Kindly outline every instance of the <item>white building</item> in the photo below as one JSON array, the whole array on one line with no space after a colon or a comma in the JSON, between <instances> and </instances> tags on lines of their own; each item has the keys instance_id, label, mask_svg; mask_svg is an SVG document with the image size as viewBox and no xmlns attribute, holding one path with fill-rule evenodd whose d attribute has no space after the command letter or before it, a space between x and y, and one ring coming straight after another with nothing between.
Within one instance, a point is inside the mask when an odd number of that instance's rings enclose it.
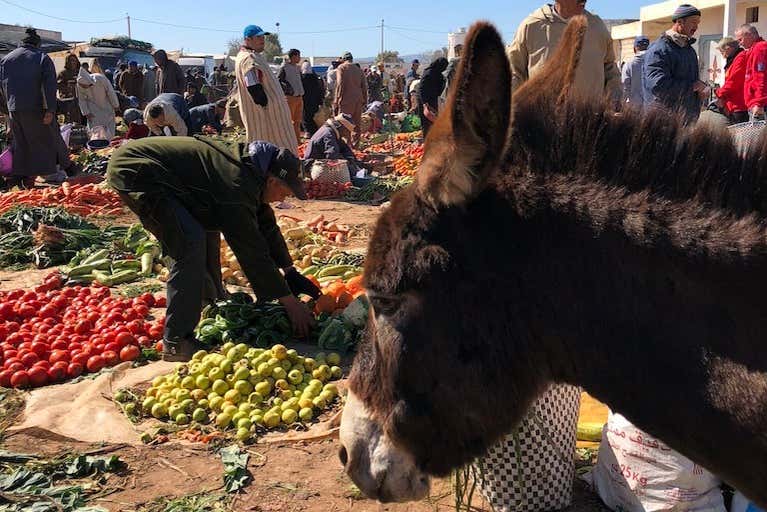
<instances>
[{"instance_id":1,"label":"white building","mask_svg":"<svg viewBox=\"0 0 767 512\"><path fill-rule=\"evenodd\" d=\"M459 31L448 33L448 53L447 57L449 61L456 58L455 47L459 45L463 45L467 34L467 29L463 27L458 30Z\"/></svg>"},{"instance_id":2,"label":"white building","mask_svg":"<svg viewBox=\"0 0 767 512\"><path fill-rule=\"evenodd\" d=\"M702 80L722 83L724 74L722 58L716 48L717 44L725 35L734 36L735 29L742 24L749 23L757 27L761 34L767 34L767 0L758 1L748 0L671 0L645 6L640 9L638 21L611 27L611 31L615 46L617 60L622 64L633 55L633 38L638 35L647 35L652 42L672 26L671 15L679 4L688 3L696 6L702 13L700 28L696 34L697 42L695 46L699 56L701 76Z\"/></svg>"}]
</instances>

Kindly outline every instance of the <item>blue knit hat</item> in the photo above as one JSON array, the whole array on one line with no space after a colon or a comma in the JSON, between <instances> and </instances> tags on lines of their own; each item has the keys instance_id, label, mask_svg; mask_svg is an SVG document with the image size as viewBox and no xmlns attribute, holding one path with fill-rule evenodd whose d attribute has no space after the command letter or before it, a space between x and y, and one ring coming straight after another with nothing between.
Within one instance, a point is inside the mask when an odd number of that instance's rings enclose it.
<instances>
[{"instance_id":1,"label":"blue knit hat","mask_svg":"<svg viewBox=\"0 0 767 512\"><path fill-rule=\"evenodd\" d=\"M701 11L697 8L689 4L682 4L676 9L672 15L672 21L675 22L680 19L682 19L693 16L701 16Z\"/></svg>"},{"instance_id":2,"label":"blue knit hat","mask_svg":"<svg viewBox=\"0 0 767 512\"><path fill-rule=\"evenodd\" d=\"M649 37L642 35L635 37L634 42L634 46L635 48L639 48L645 50L649 47L650 43Z\"/></svg>"}]
</instances>

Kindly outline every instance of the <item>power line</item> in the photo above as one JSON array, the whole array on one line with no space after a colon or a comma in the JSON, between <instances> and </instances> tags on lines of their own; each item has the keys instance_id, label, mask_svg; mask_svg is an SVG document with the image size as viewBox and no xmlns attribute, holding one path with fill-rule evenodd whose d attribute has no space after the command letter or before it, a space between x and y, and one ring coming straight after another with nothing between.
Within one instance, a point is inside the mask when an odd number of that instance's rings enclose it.
<instances>
[{"instance_id":1,"label":"power line","mask_svg":"<svg viewBox=\"0 0 767 512\"><path fill-rule=\"evenodd\" d=\"M0 0L4 3L25 11L45 17L67 22L89 24L106 24L110 23L121 22L125 20L124 16L116 19L99 21L91 20L78 20L51 15L31 9L22 6L7 0Z\"/></svg>"},{"instance_id":2,"label":"power line","mask_svg":"<svg viewBox=\"0 0 767 512\"><path fill-rule=\"evenodd\" d=\"M170 23L131 17L131 20L146 23L177 28L210 32L230 33L230 34L242 32L238 30L218 29L214 28L188 25ZM332 29L320 31L297 31L293 32L287 31L281 31L280 34L293 35L303 35L335 33L358 31L376 29L381 28L378 26L366 26L364 27L356 27L337 29Z\"/></svg>"},{"instance_id":3,"label":"power line","mask_svg":"<svg viewBox=\"0 0 767 512\"><path fill-rule=\"evenodd\" d=\"M413 32L428 33L435 34L439 34L443 35L447 33L448 32L442 31L435 31L416 28L397 27L389 26L387 27L389 28L402 31Z\"/></svg>"},{"instance_id":4,"label":"power line","mask_svg":"<svg viewBox=\"0 0 767 512\"><path fill-rule=\"evenodd\" d=\"M433 41L429 42L425 41L415 38L400 30L394 28L387 25L386 28L393 31L397 35L406 39L425 45L430 46L434 46L438 44ZM442 46L442 42L440 42L438 46Z\"/></svg>"}]
</instances>

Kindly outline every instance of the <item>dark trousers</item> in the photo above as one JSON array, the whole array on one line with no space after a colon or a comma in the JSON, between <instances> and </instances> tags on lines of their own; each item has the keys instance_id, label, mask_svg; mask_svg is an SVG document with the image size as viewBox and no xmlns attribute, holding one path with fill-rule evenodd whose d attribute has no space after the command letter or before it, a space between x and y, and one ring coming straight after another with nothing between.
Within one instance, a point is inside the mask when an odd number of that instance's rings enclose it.
<instances>
[{"instance_id":1,"label":"dark trousers","mask_svg":"<svg viewBox=\"0 0 767 512\"><path fill-rule=\"evenodd\" d=\"M732 112L728 115L731 124L737 124L749 121L750 117L748 112Z\"/></svg>"},{"instance_id":2,"label":"dark trousers","mask_svg":"<svg viewBox=\"0 0 767 512\"><path fill-rule=\"evenodd\" d=\"M207 232L196 218L175 198L162 194L147 196L137 200L121 193L123 200L129 208L137 214L145 228L156 236L162 245L164 254L172 259L169 279L167 283L167 307L164 339L171 342L193 338L193 331L199 321L201 310L204 304L226 297L227 293L222 283L220 259L220 232Z\"/></svg>"},{"instance_id":3,"label":"dark trousers","mask_svg":"<svg viewBox=\"0 0 767 512\"><path fill-rule=\"evenodd\" d=\"M303 123L305 131L307 132L310 138L314 135L318 129L318 127L314 120L314 117L317 113L319 109L319 106L309 106L308 108L305 103L303 114Z\"/></svg>"}]
</instances>

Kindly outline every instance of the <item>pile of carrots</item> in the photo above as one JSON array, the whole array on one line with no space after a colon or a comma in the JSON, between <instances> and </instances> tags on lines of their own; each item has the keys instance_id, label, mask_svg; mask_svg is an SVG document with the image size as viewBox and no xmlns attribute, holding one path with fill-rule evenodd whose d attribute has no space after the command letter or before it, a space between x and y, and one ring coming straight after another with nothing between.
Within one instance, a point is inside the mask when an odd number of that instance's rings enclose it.
<instances>
[{"instance_id":1,"label":"pile of carrots","mask_svg":"<svg viewBox=\"0 0 767 512\"><path fill-rule=\"evenodd\" d=\"M104 216L121 214L123 210L122 203L118 195L114 191L102 188L92 184L80 184L74 185L64 182L61 187L53 188L39 188L9 192L0 195L0 214L4 213L14 207L20 205L61 207L72 213L84 216Z\"/></svg>"},{"instance_id":2,"label":"pile of carrots","mask_svg":"<svg viewBox=\"0 0 767 512\"><path fill-rule=\"evenodd\" d=\"M400 176L414 176L422 160L424 152L424 145L413 145L406 150L405 154L394 161L395 173Z\"/></svg>"},{"instance_id":3,"label":"pile of carrots","mask_svg":"<svg viewBox=\"0 0 767 512\"><path fill-rule=\"evenodd\" d=\"M348 226L332 221L327 221L322 214L306 223L306 227L315 233L323 236L331 242L338 244L347 242L351 230Z\"/></svg>"},{"instance_id":4,"label":"pile of carrots","mask_svg":"<svg viewBox=\"0 0 767 512\"><path fill-rule=\"evenodd\" d=\"M339 280L332 283L322 290L322 295L317 301L315 305L315 314L326 313L332 313L338 310L343 310L356 298L365 293L362 284L363 276L357 276L345 282ZM309 279L314 279L310 276Z\"/></svg>"}]
</instances>

